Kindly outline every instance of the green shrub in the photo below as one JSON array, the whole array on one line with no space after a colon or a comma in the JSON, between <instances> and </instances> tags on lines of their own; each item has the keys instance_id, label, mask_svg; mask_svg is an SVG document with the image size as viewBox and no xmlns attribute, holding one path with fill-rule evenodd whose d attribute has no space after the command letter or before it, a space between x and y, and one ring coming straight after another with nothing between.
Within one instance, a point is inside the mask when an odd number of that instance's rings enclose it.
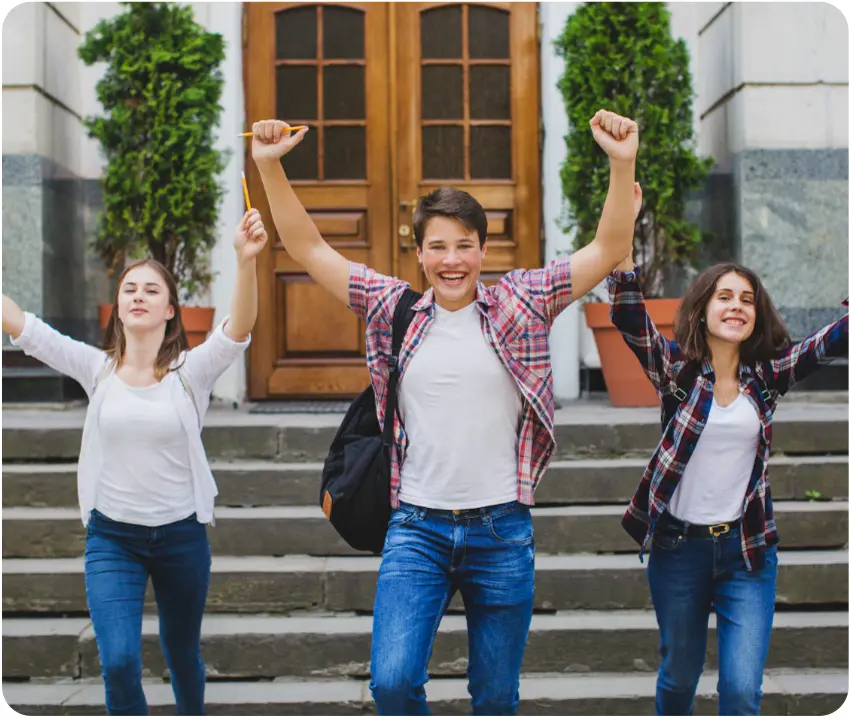
<instances>
[{"instance_id":1,"label":"green shrub","mask_svg":"<svg viewBox=\"0 0 850 718\"><path fill-rule=\"evenodd\" d=\"M687 49L683 40L671 36L669 13L663 3L593 3L582 4L568 20L563 32L554 44L565 61L565 71L559 82L571 128L566 136L567 156L561 170L562 190L569 207L564 229L575 230L575 248L583 247L593 239L607 192L609 164L603 151L595 144L587 123L600 107L634 119L640 127L640 146L637 162L637 177L643 189L644 206L635 228L635 262L641 266L643 291L649 296L660 296L668 267L687 267L697 256L701 242L700 230L685 218L686 193L704 183L713 161L697 157L694 148L692 108L693 94Z\"/></svg>"},{"instance_id":2,"label":"green shrub","mask_svg":"<svg viewBox=\"0 0 850 718\"><path fill-rule=\"evenodd\" d=\"M194 20L191 7L170 3L120 3L126 8L120 15L102 21L86 34L77 52L86 65L106 62L105 74L95 87L104 114L84 120L90 136L98 140L107 162L103 182L104 209L94 246L111 273L122 268L126 260L148 255L160 261L174 273L183 301L206 289L211 281L210 252L215 243L218 208L222 193L217 181L227 159L214 146L214 133L222 109L219 104L224 80L219 68L225 54L223 37L206 31Z\"/></svg>"}]
</instances>

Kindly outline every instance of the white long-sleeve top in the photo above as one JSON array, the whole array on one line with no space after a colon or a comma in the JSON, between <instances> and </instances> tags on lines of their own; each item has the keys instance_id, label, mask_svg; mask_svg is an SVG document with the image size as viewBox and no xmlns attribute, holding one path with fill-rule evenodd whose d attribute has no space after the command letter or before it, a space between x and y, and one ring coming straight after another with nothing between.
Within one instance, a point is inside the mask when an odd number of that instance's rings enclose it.
<instances>
[{"instance_id":1,"label":"white long-sleeve top","mask_svg":"<svg viewBox=\"0 0 850 718\"><path fill-rule=\"evenodd\" d=\"M87 525L91 511L95 507L99 482L103 466L103 452L98 419L108 383L118 380L112 370L98 381L108 359L104 351L61 334L31 313L26 313L23 331L12 343L50 367L78 381L90 399L85 418L77 474L78 496L83 525ZM182 386L180 377L172 370L161 382L167 386L187 438L197 520L202 523L214 523L214 499L218 492L201 439L201 432L212 389L217 379L244 351L250 343L251 337L242 342L234 342L222 331L226 318L210 333L206 341L182 355L176 364L191 389L197 407L192 406L191 394Z\"/></svg>"}]
</instances>

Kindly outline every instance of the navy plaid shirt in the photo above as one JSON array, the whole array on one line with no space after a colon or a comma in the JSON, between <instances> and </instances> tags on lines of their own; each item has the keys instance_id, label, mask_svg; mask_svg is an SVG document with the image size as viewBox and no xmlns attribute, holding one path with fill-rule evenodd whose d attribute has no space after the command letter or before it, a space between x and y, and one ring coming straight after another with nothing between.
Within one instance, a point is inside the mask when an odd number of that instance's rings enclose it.
<instances>
[{"instance_id":1,"label":"navy plaid shirt","mask_svg":"<svg viewBox=\"0 0 850 718\"><path fill-rule=\"evenodd\" d=\"M749 571L763 567L765 549L779 541L774 519L767 467L771 448L773 416L777 399L827 359L846 353L848 322L846 315L801 342L782 350L777 357L751 366L741 364L739 368L739 386L756 408L761 425L759 446L744 501L741 537L743 555ZM641 560L659 519L666 510L706 423L713 399L715 376L710 364L706 359L701 366L690 394L681 404L664 432L622 521L624 528L641 546ZM668 341L655 327L646 310L643 296L637 280L638 267L628 273L615 270L608 278L611 319L637 357L660 398L671 393L675 376L689 360L675 342Z\"/></svg>"}]
</instances>

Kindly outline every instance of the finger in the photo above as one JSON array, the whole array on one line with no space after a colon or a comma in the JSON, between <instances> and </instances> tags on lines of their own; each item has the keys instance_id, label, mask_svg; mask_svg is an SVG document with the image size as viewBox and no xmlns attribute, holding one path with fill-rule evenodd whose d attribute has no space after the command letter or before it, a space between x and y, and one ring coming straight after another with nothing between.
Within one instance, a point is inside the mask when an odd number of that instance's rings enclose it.
<instances>
[{"instance_id":1,"label":"finger","mask_svg":"<svg viewBox=\"0 0 850 718\"><path fill-rule=\"evenodd\" d=\"M281 139L284 134L284 124L280 121L275 121L273 128L273 141L276 145Z\"/></svg>"},{"instance_id":2,"label":"finger","mask_svg":"<svg viewBox=\"0 0 850 718\"><path fill-rule=\"evenodd\" d=\"M263 128L263 134L265 142L271 144L274 140L274 121L265 121Z\"/></svg>"},{"instance_id":3,"label":"finger","mask_svg":"<svg viewBox=\"0 0 850 718\"><path fill-rule=\"evenodd\" d=\"M309 128L304 128L296 133L295 135L291 137L292 146L294 146L301 142L306 134L309 130Z\"/></svg>"},{"instance_id":4,"label":"finger","mask_svg":"<svg viewBox=\"0 0 850 718\"><path fill-rule=\"evenodd\" d=\"M612 113L604 112L601 121L602 128L608 133L610 134L612 129L613 117Z\"/></svg>"},{"instance_id":5,"label":"finger","mask_svg":"<svg viewBox=\"0 0 850 718\"><path fill-rule=\"evenodd\" d=\"M618 140L622 139L621 130L622 123L622 119L618 116L614 116L612 119L611 133L614 138Z\"/></svg>"},{"instance_id":6,"label":"finger","mask_svg":"<svg viewBox=\"0 0 850 718\"><path fill-rule=\"evenodd\" d=\"M602 110L598 110L591 119L590 122L591 127L595 127L599 126L601 121L601 117L603 112Z\"/></svg>"}]
</instances>

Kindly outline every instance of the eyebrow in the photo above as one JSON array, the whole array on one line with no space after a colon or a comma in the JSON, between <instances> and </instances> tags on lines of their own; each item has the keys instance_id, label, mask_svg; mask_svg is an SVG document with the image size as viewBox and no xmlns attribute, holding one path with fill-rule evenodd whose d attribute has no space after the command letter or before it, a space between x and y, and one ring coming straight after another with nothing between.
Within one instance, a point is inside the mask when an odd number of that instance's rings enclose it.
<instances>
[{"instance_id":1,"label":"eyebrow","mask_svg":"<svg viewBox=\"0 0 850 718\"><path fill-rule=\"evenodd\" d=\"M434 238L427 240L428 245L429 244L445 243L448 240L441 238ZM466 236L455 239L455 241L460 242L468 241L470 242L474 241L474 237L470 236Z\"/></svg>"},{"instance_id":2,"label":"eyebrow","mask_svg":"<svg viewBox=\"0 0 850 718\"><path fill-rule=\"evenodd\" d=\"M717 293L723 292L734 293L734 290L730 288L717 288ZM747 295L754 296L754 292L749 290L745 290L740 293L743 295Z\"/></svg>"},{"instance_id":3,"label":"eyebrow","mask_svg":"<svg viewBox=\"0 0 850 718\"><path fill-rule=\"evenodd\" d=\"M161 287L160 283L154 282L146 282L143 286L150 287ZM123 287L132 286L137 286L136 282L129 281L124 283Z\"/></svg>"}]
</instances>

